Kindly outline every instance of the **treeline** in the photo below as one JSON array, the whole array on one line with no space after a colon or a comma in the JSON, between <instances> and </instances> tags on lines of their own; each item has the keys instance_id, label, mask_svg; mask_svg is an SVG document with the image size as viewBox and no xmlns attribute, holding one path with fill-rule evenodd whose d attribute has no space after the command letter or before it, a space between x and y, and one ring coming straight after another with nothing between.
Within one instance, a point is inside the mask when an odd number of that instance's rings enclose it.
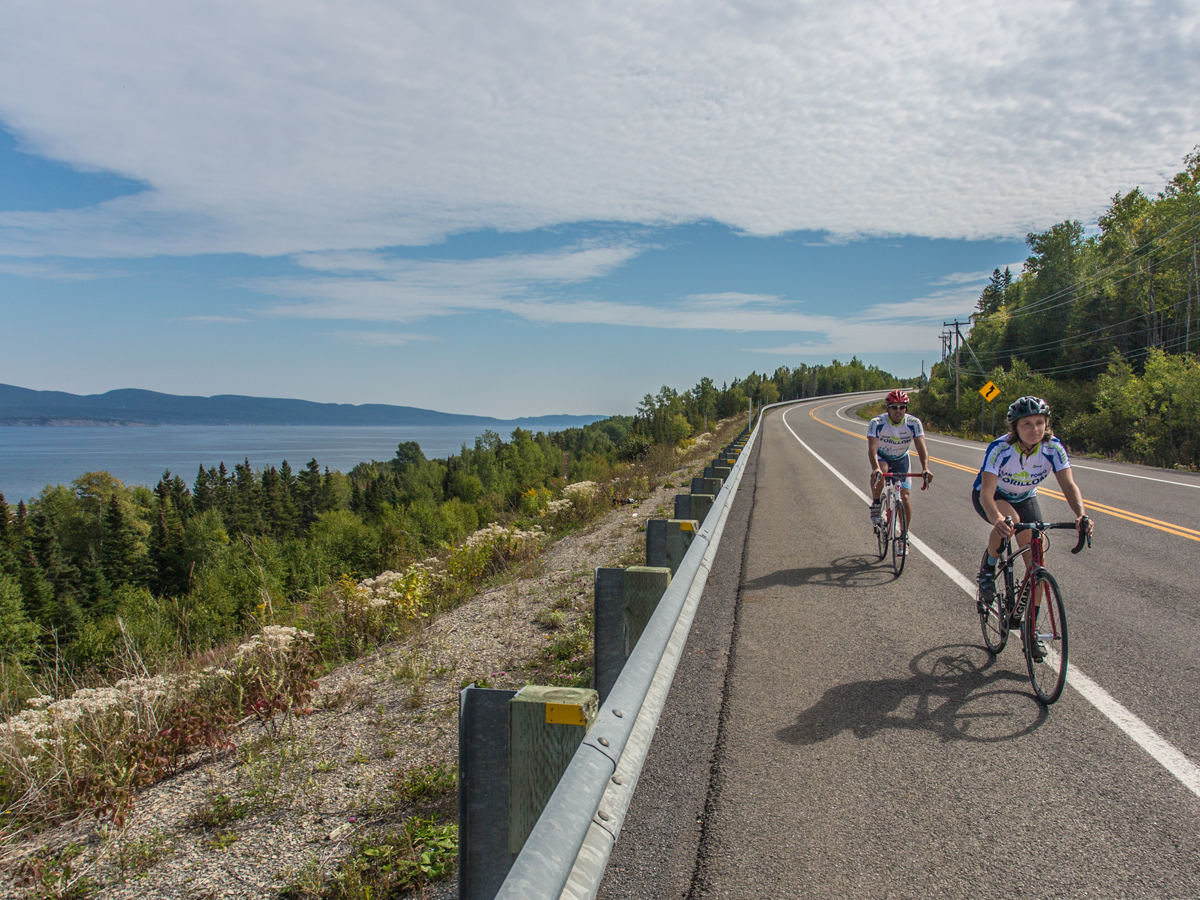
<instances>
[{"instance_id":1,"label":"treeline","mask_svg":"<svg viewBox=\"0 0 1200 900\"><path fill-rule=\"evenodd\" d=\"M9 682L23 669L50 663L78 673L106 666L116 650L131 650L152 669L229 642L267 621L293 623L329 599L330 589L342 576L370 577L443 552L490 523L521 525L547 521L539 516L567 484L593 480L609 492L654 475L654 459L673 460L676 447L725 418L774 400L891 386L894 378L855 359L848 364L778 369L772 376L754 374L717 389L709 378L682 393L665 386L656 396L647 395L633 417L621 416L551 434L516 429L507 442L489 431L448 459L427 459L416 442L401 443L391 460L362 462L345 474L321 467L315 458L297 473L286 462L256 470L249 461L200 469L192 482L167 471L154 487L126 486L106 472L88 472L68 486L48 486L37 499L11 508L0 495L0 663Z\"/></svg>"},{"instance_id":2,"label":"treeline","mask_svg":"<svg viewBox=\"0 0 1200 900\"><path fill-rule=\"evenodd\" d=\"M1055 411L1055 428L1076 450L1101 453L1155 465L1200 466L1200 374L1194 354L1200 342L1200 152L1200 147L1184 159L1185 168L1153 197L1137 189L1114 196L1094 235L1087 236L1080 222L1067 221L1026 237L1030 253L1018 275L996 269L981 295L963 348L933 368L930 386L914 404L914 410L934 424L960 431L980 431L980 386L989 378L1002 388L1001 406L1028 392L1048 397ZM991 413L984 409L984 431L990 430Z\"/></svg>"},{"instance_id":3,"label":"treeline","mask_svg":"<svg viewBox=\"0 0 1200 900\"><path fill-rule=\"evenodd\" d=\"M854 357L848 364L834 359L829 365L778 367L772 375L754 373L717 389L711 379L704 378L693 388L681 393L665 385L657 395L646 394L638 408L633 431L633 441L643 440L645 448L657 443L676 442L699 430L706 430L709 420L744 414L749 411L751 402L756 410L765 404L809 397L914 385L918 379L898 379L873 365L869 366Z\"/></svg>"}]
</instances>

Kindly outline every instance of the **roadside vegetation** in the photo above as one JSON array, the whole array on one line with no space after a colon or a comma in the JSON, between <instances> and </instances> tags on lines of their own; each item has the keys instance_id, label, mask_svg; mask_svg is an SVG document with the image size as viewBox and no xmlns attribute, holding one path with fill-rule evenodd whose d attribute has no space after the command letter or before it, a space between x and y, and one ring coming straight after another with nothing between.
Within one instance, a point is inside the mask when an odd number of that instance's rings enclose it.
<instances>
[{"instance_id":1,"label":"roadside vegetation","mask_svg":"<svg viewBox=\"0 0 1200 900\"><path fill-rule=\"evenodd\" d=\"M615 501L647 495L686 456L699 458L742 426L746 406L813 394L890 386L892 376L854 360L850 364L777 370L718 388L708 379L682 394L668 387L644 398L636 413L551 435L516 430L509 442L487 433L449 460L427 460L416 443L400 444L393 460L361 463L346 474L322 469L315 459L297 474L286 463L255 470L249 462L200 469L192 485L168 471L153 488L126 486L106 472L87 473L68 486L49 486L35 500L12 509L0 498L0 751L0 847L87 810L119 831L139 789L174 773L199 755L214 758L233 750L232 734L247 721L282 739L309 710L317 678L343 663L419 632L429 619L463 602L515 565L525 565L558 537L584 526ZM548 683L584 685L590 681L590 619L563 630L552 609L545 612L547 643L531 675ZM232 840L222 826L249 812L243 801L213 798L211 840ZM424 831L397 833L394 840L437 856L448 837L437 820ZM27 861L26 884L68 877L71 860ZM133 858L151 857L167 848L130 848ZM363 859L397 854L378 846ZM416 880L432 876L417 865Z\"/></svg>"},{"instance_id":2,"label":"roadside vegetation","mask_svg":"<svg viewBox=\"0 0 1200 900\"><path fill-rule=\"evenodd\" d=\"M1162 467L1200 468L1200 363L1194 354L1200 343L1200 154L1200 147L1183 160L1185 167L1154 197L1136 189L1115 195L1095 234L1087 237L1080 222L1067 221L1026 237L1030 253L1019 275L997 269L979 299L963 349L933 367L928 386L913 398L911 410L931 427L973 437L1003 432L1006 404L1028 393L1047 398L1054 411L1054 430L1073 450ZM990 408L976 391L989 379L1002 390Z\"/></svg>"}]
</instances>

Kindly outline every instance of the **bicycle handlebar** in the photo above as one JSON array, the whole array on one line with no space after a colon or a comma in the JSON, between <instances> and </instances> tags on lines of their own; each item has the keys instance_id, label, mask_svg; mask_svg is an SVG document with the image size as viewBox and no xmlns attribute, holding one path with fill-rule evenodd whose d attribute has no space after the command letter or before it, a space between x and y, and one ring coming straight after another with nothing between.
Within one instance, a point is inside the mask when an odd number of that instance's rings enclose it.
<instances>
[{"instance_id":1,"label":"bicycle handlebar","mask_svg":"<svg viewBox=\"0 0 1200 900\"><path fill-rule=\"evenodd\" d=\"M873 485L875 477L880 476L886 481L898 481L910 478L921 478L923 481L922 491L928 486L930 476L930 472L911 473L901 474L890 472L885 473L880 471L873 474Z\"/></svg>"},{"instance_id":2,"label":"bicycle handlebar","mask_svg":"<svg viewBox=\"0 0 1200 900\"><path fill-rule=\"evenodd\" d=\"M1050 523L1046 522L1036 522L1012 524L1011 517L1006 517L1006 519L1015 532L1023 530L1034 530L1041 531L1061 529L1067 529L1078 530L1079 534L1078 542L1070 552L1077 555L1083 548L1085 543L1091 547L1091 536L1087 530L1090 520L1088 516L1083 516L1078 526L1073 522Z\"/></svg>"}]
</instances>

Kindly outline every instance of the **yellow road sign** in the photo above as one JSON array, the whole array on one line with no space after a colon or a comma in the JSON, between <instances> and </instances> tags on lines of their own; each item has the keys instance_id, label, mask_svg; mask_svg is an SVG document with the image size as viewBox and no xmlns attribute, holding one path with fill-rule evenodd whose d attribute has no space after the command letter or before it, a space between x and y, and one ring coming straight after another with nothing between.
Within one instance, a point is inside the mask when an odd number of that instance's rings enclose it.
<instances>
[{"instance_id":1,"label":"yellow road sign","mask_svg":"<svg viewBox=\"0 0 1200 900\"><path fill-rule=\"evenodd\" d=\"M989 404L1000 395L1001 391L993 382L989 381L979 390L979 392Z\"/></svg>"}]
</instances>

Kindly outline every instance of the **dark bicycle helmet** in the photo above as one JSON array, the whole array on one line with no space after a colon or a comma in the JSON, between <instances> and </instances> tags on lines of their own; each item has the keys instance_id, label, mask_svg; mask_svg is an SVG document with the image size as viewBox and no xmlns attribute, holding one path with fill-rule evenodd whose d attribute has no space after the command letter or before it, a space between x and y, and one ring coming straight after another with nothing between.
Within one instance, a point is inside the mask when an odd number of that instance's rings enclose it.
<instances>
[{"instance_id":1,"label":"dark bicycle helmet","mask_svg":"<svg viewBox=\"0 0 1200 900\"><path fill-rule=\"evenodd\" d=\"M1048 417L1051 413L1051 408L1047 402L1037 396L1023 396L1014 401L1008 408L1006 420L1010 426L1020 419L1032 415L1043 415Z\"/></svg>"},{"instance_id":2,"label":"dark bicycle helmet","mask_svg":"<svg viewBox=\"0 0 1200 900\"><path fill-rule=\"evenodd\" d=\"M909 404L909 396L907 392L898 389L890 392L884 401L889 404Z\"/></svg>"}]
</instances>

